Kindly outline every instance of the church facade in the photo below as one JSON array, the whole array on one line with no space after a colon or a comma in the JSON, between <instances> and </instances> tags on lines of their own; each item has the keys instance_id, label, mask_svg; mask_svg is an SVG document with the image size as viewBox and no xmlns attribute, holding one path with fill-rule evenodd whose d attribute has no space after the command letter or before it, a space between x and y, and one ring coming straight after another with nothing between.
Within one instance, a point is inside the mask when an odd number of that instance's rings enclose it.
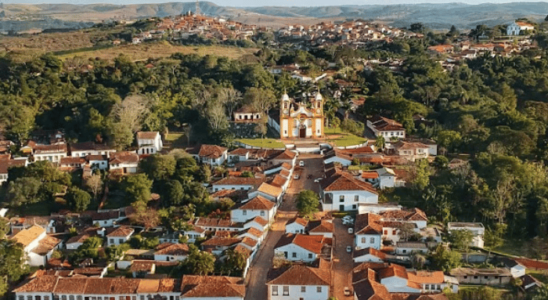
<instances>
[{"instance_id":1,"label":"church facade","mask_svg":"<svg viewBox=\"0 0 548 300\"><path fill-rule=\"evenodd\" d=\"M298 104L291 100L286 93L282 97L280 107L279 129L281 139L299 139L297 138L308 139L319 138L324 136L324 116L323 112L324 100L319 92L314 96L309 98L307 103L305 102ZM310 107L306 106L309 102Z\"/></svg>"}]
</instances>

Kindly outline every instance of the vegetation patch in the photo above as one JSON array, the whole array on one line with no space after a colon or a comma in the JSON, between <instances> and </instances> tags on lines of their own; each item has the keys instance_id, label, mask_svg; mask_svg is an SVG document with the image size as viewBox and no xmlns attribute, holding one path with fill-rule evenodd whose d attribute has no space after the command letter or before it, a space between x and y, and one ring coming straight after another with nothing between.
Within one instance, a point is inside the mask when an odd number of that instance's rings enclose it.
<instances>
[{"instance_id":1,"label":"vegetation patch","mask_svg":"<svg viewBox=\"0 0 548 300\"><path fill-rule=\"evenodd\" d=\"M358 145L365 143L367 140L366 138L360 137L350 133L344 132L339 128L325 128L326 138L327 141L333 143L338 147L344 147Z\"/></svg>"},{"instance_id":2,"label":"vegetation patch","mask_svg":"<svg viewBox=\"0 0 548 300\"><path fill-rule=\"evenodd\" d=\"M266 138L262 139L237 139L236 141L247 145L255 147L268 148L285 148L285 144L278 140L270 138Z\"/></svg>"}]
</instances>

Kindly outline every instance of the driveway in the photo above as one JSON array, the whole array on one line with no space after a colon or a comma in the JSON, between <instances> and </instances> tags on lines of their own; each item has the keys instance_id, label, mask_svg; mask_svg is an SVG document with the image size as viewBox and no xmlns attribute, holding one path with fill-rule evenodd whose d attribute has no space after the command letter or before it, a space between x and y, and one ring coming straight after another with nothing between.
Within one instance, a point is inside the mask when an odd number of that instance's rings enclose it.
<instances>
[{"instance_id":1,"label":"driveway","mask_svg":"<svg viewBox=\"0 0 548 300\"><path fill-rule=\"evenodd\" d=\"M349 287L352 291L352 272L353 264L352 253L346 253L346 246L353 246L353 241L354 235L348 233L348 227L342 224L342 220L337 218L333 220L335 230L334 234L335 238L334 240L335 244L334 250L333 269L332 292L333 296L340 300L349 299L347 300L353 299L353 296L344 296L344 287Z\"/></svg>"}]
</instances>

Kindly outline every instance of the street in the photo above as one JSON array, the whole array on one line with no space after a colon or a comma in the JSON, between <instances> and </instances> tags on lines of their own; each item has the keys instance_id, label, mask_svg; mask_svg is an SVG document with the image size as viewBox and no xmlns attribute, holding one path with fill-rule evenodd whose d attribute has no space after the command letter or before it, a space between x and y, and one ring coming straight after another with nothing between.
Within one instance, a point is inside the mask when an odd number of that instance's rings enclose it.
<instances>
[{"instance_id":1,"label":"street","mask_svg":"<svg viewBox=\"0 0 548 300\"><path fill-rule=\"evenodd\" d=\"M342 224L342 220L336 217L333 221L335 232L334 231L335 242L333 263L333 277L332 282L333 292L333 296L339 300L348 299L353 299L353 296L344 296L344 287L349 287L352 291L352 272L353 264L352 253L346 253L346 246L353 246L353 234L348 234L348 227Z\"/></svg>"},{"instance_id":2,"label":"street","mask_svg":"<svg viewBox=\"0 0 548 300\"><path fill-rule=\"evenodd\" d=\"M300 154L297 160L297 169L298 167L298 162L303 160L306 166L300 169L301 175L299 180L292 180L289 186L283 202L278 211L277 218L268 234L252 264L248 274L247 292L245 299L247 300L268 299L266 282L268 272L271 268L274 255L274 247L281 237L285 232L285 224L297 215L297 211L295 199L298 193L303 190L308 189L319 193L319 183L314 183L314 179L323 175L323 160L320 155L310 154ZM308 179L310 173L312 176Z\"/></svg>"}]
</instances>

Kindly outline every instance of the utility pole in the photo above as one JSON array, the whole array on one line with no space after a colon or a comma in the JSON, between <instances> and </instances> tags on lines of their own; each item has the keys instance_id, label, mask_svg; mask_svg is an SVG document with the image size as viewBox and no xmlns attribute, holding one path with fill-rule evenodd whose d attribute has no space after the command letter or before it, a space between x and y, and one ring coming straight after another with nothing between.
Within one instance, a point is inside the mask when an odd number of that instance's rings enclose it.
<instances>
[{"instance_id":1,"label":"utility pole","mask_svg":"<svg viewBox=\"0 0 548 300\"><path fill-rule=\"evenodd\" d=\"M200 1L196 0L195 14L196 16L200 15L200 11L199 2Z\"/></svg>"}]
</instances>

